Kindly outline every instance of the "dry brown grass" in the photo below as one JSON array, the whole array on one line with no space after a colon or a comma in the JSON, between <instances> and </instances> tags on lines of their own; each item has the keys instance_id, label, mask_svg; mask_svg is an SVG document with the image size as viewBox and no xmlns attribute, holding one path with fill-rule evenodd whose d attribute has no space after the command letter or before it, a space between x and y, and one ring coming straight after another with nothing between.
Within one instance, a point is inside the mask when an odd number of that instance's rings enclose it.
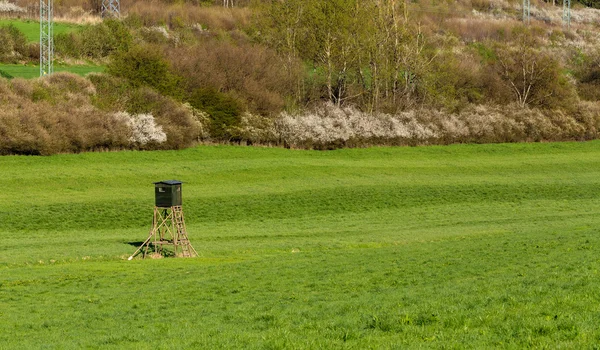
<instances>
[{"instance_id":1,"label":"dry brown grass","mask_svg":"<svg viewBox=\"0 0 600 350\"><path fill-rule=\"evenodd\" d=\"M508 39L513 28L521 24L514 21L505 19L495 20L472 18L458 18L447 21L445 24L447 30L467 42L471 42L489 40L494 40L503 41Z\"/></svg>"},{"instance_id":2,"label":"dry brown grass","mask_svg":"<svg viewBox=\"0 0 600 350\"><path fill-rule=\"evenodd\" d=\"M252 14L251 10L246 7L224 8L220 6L202 6L189 2L172 2L153 0L149 1L143 0L122 0L121 5L122 17L138 16L144 26L165 25L172 27L185 26L197 24L212 30L224 30L228 31L243 28L249 24ZM60 21L81 24L95 24L103 21L99 14L101 7L101 0L63 0L55 3L55 20ZM39 0L15 0L17 5L27 10L25 13L19 14L20 17L39 18Z\"/></svg>"},{"instance_id":3,"label":"dry brown grass","mask_svg":"<svg viewBox=\"0 0 600 350\"><path fill-rule=\"evenodd\" d=\"M126 15L132 15L139 16L143 24L147 26L160 25L166 25L172 28L187 25L191 25L196 24L201 25L204 29L232 31L231 30L245 28L249 24L252 14L250 9L246 8L237 8L229 9L221 7L203 7L187 3L166 4L159 1L134 1L123 3Z\"/></svg>"}]
</instances>

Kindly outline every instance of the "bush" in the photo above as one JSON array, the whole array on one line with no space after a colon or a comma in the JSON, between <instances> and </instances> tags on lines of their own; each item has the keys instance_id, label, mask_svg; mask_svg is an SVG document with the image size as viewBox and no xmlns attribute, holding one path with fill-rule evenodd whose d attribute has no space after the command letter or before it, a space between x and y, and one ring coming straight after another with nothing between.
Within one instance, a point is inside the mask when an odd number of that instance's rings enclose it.
<instances>
[{"instance_id":1,"label":"bush","mask_svg":"<svg viewBox=\"0 0 600 350\"><path fill-rule=\"evenodd\" d=\"M188 147L198 140L200 135L201 126L195 118L192 110L170 98L163 96L154 90L146 87L133 90L127 97L127 112L134 114L152 114L158 125L160 125L167 136L167 140L156 147L162 149L178 149Z\"/></svg>"},{"instance_id":2,"label":"bush","mask_svg":"<svg viewBox=\"0 0 600 350\"><path fill-rule=\"evenodd\" d=\"M55 49L57 53L65 56L79 58L98 59L105 58L117 51L127 51L132 44L132 37L128 29L121 21L113 20L106 20L99 24L86 27L80 31L66 34L59 34L55 36Z\"/></svg>"},{"instance_id":3,"label":"bush","mask_svg":"<svg viewBox=\"0 0 600 350\"><path fill-rule=\"evenodd\" d=\"M577 91L580 98L590 101L596 101L600 100L600 56L599 58L600 51L594 50L586 55L581 54L575 62L579 62L574 71L574 76L577 80Z\"/></svg>"},{"instance_id":4,"label":"bush","mask_svg":"<svg viewBox=\"0 0 600 350\"><path fill-rule=\"evenodd\" d=\"M193 91L188 99L189 103L195 108L205 112L209 115L210 121L209 129L211 137L221 140L230 140L234 136L230 130L239 126L241 120L240 115L242 111L240 104L232 97L226 94L217 91L211 88L201 88Z\"/></svg>"},{"instance_id":5,"label":"bush","mask_svg":"<svg viewBox=\"0 0 600 350\"><path fill-rule=\"evenodd\" d=\"M0 26L0 61L5 62L15 63L22 59L27 58L29 53L27 39L21 31L13 25L10 24L6 26Z\"/></svg>"},{"instance_id":6,"label":"bush","mask_svg":"<svg viewBox=\"0 0 600 350\"><path fill-rule=\"evenodd\" d=\"M375 145L408 145L540 141L588 140L597 137L600 129L600 104L587 102L578 106L576 115L570 115L558 110L523 108L516 104L501 106L472 105L457 113L448 113L440 110L422 109L393 114L379 113L365 113L353 107L340 108L330 103L317 107L310 111L295 114L283 113L274 121L250 115L244 115L240 126L237 130L242 140L246 140L253 143L282 144L296 148L329 149L345 147L361 147Z\"/></svg>"},{"instance_id":7,"label":"bush","mask_svg":"<svg viewBox=\"0 0 600 350\"><path fill-rule=\"evenodd\" d=\"M46 77L32 80L16 79L9 81L0 78L0 103L3 107L0 111L0 154L30 154L45 155L57 153L78 152L102 149L121 149L125 148L148 149L175 149L190 146L201 136L201 125L193 109L161 95L148 87L134 88L126 81L106 75L98 74L92 75L90 80L68 73L56 73ZM118 101L112 97L105 99L98 99L105 89L116 86L118 91L122 87L119 103L111 105L106 101ZM124 110L129 106L133 109L139 109L143 112L116 113Z\"/></svg>"},{"instance_id":8,"label":"bush","mask_svg":"<svg viewBox=\"0 0 600 350\"><path fill-rule=\"evenodd\" d=\"M509 45L496 45L495 55L496 59L491 64L493 72L504 85L504 90L508 90L513 97L511 101L523 107L527 106L540 108L553 109L560 108L570 110L576 103L576 95L574 87L563 72L559 62L548 53L538 49L539 43L535 36L529 31L520 27L519 31L515 30L516 42ZM490 79L489 82L498 81L495 79ZM505 101L497 101L501 104ZM499 87L494 85L494 89ZM493 91L490 87L489 91Z\"/></svg>"},{"instance_id":9,"label":"bush","mask_svg":"<svg viewBox=\"0 0 600 350\"><path fill-rule=\"evenodd\" d=\"M197 113L189 106L177 102L171 98L163 96L151 88L147 87L135 87L127 80L106 74L89 74L89 78L94 85L98 93L94 96L93 102L96 107L113 114L124 111L132 115L143 114L151 114L166 134L167 140L159 145L155 144L150 146L155 148L168 149L176 149L189 146L206 134L201 123L203 116Z\"/></svg>"},{"instance_id":10,"label":"bush","mask_svg":"<svg viewBox=\"0 0 600 350\"><path fill-rule=\"evenodd\" d=\"M126 124L127 124L131 131L130 141L139 147L143 147L149 144L159 144L164 142L167 140L167 136L160 125L156 125L154 117L150 114L145 114L131 115L126 112L120 112L114 115L118 120L122 120Z\"/></svg>"},{"instance_id":11,"label":"bush","mask_svg":"<svg viewBox=\"0 0 600 350\"><path fill-rule=\"evenodd\" d=\"M431 68L423 77L423 87L426 104L434 108L442 108L449 111L457 111L471 104L478 104L482 102L484 97L483 90L482 74L479 62L471 55L464 54L460 56L449 52L440 53L438 60L432 61Z\"/></svg>"},{"instance_id":12,"label":"bush","mask_svg":"<svg viewBox=\"0 0 600 350\"><path fill-rule=\"evenodd\" d=\"M89 81L70 73L56 73L45 78L34 80L15 79L9 82L0 80L0 90L4 99L3 107L0 111L0 154L32 154L45 155L57 153L77 152L101 149L116 149L129 146L126 125L113 117L94 108L90 103L90 97L95 92Z\"/></svg>"},{"instance_id":13,"label":"bush","mask_svg":"<svg viewBox=\"0 0 600 350\"><path fill-rule=\"evenodd\" d=\"M134 46L126 51L118 51L111 57L111 61L107 66L107 73L126 79L135 87L146 85L151 87L163 94L177 98L181 98L182 94L181 84L181 78L172 72L169 64L163 57L160 49L156 47L147 45L142 46Z\"/></svg>"},{"instance_id":14,"label":"bush","mask_svg":"<svg viewBox=\"0 0 600 350\"><path fill-rule=\"evenodd\" d=\"M168 58L175 70L180 76L185 77L185 84L188 91L193 92L198 89L206 89L205 94L211 90L225 93L236 98L241 106L255 113L266 115L277 115L286 105L286 101L295 94L300 78L300 62L291 62L298 69L294 71L286 71L284 61L273 51L267 48L242 42L237 44L229 42L214 40L208 40L195 47L170 50Z\"/></svg>"},{"instance_id":15,"label":"bush","mask_svg":"<svg viewBox=\"0 0 600 350\"><path fill-rule=\"evenodd\" d=\"M281 145L280 135L275 126L275 119L245 112L241 117L239 126L230 129L230 133L236 138L241 141L243 141L250 145L252 144L273 145Z\"/></svg>"},{"instance_id":16,"label":"bush","mask_svg":"<svg viewBox=\"0 0 600 350\"><path fill-rule=\"evenodd\" d=\"M127 80L106 74L95 73L87 74L87 77L95 88L97 92L91 99L94 106L104 111L118 112L126 110L129 103L127 96L135 89L131 86Z\"/></svg>"}]
</instances>

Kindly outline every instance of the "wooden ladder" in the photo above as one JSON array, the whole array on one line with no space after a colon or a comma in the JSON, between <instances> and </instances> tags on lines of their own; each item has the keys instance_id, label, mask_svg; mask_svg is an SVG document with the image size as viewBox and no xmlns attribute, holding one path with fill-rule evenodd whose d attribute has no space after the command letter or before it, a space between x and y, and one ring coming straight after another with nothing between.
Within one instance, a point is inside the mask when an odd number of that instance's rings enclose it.
<instances>
[{"instance_id":1,"label":"wooden ladder","mask_svg":"<svg viewBox=\"0 0 600 350\"><path fill-rule=\"evenodd\" d=\"M175 250L175 253L177 253L177 247L181 247L181 255L184 257L191 257L198 256L198 254L191 244L188 236L186 230L184 217L182 207L180 206L173 206L172 210L176 233L173 241Z\"/></svg>"}]
</instances>

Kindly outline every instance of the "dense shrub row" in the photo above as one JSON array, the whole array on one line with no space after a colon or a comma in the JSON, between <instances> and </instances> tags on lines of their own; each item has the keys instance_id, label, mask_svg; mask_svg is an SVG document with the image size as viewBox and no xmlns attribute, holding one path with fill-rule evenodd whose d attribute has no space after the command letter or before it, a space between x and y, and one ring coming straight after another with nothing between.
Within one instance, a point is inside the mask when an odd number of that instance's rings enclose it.
<instances>
[{"instance_id":1,"label":"dense shrub row","mask_svg":"<svg viewBox=\"0 0 600 350\"><path fill-rule=\"evenodd\" d=\"M170 149L190 146L199 137L200 127L191 109L160 95L152 90L133 88L108 76L98 75L91 80L67 73L57 73L50 76L34 80L15 79L10 81L0 78L0 154L48 154L97 150L133 148L138 149ZM105 101L97 95L98 88L104 88L110 85L121 85L121 89L131 92L120 96L122 102L106 109ZM153 106L135 107L136 99L155 102ZM116 106L124 107L121 111L113 110ZM129 108L134 111L127 114Z\"/></svg>"},{"instance_id":2,"label":"dense shrub row","mask_svg":"<svg viewBox=\"0 0 600 350\"><path fill-rule=\"evenodd\" d=\"M96 25L87 26L81 31L58 35L56 39L56 52L63 59L80 58L107 63L107 73L126 80L134 87L148 86L162 94L184 102L207 113L211 122L209 127L214 138L228 141L232 136L227 130L239 124L241 113L246 110L263 115L275 115L294 102L301 78L300 60L293 60L294 70L287 67L290 63L274 50L254 42L244 33L234 28L234 32L222 32L205 29L203 24L193 28L176 26L172 30L165 26L144 27L140 17L133 15L122 21L108 20ZM207 13L228 14L211 8L203 8ZM146 9L151 9L153 5L148 5Z\"/></svg>"},{"instance_id":3,"label":"dense shrub row","mask_svg":"<svg viewBox=\"0 0 600 350\"><path fill-rule=\"evenodd\" d=\"M0 111L0 154L51 154L61 152L73 152L109 148L119 148L127 146L127 134L125 125L112 118L109 114L100 112L90 104L89 99L94 87L87 80L57 73L42 80L31 80L15 79L11 81L0 80L0 93L3 107Z\"/></svg>"},{"instance_id":4,"label":"dense shrub row","mask_svg":"<svg viewBox=\"0 0 600 350\"><path fill-rule=\"evenodd\" d=\"M416 145L462 143L486 143L509 142L584 140L597 138L600 134L600 103L585 102L579 104L574 114L569 115L560 110L545 110L534 108L522 108L516 104L501 106L472 105L458 113L450 113L438 110L420 109L393 114L379 113L365 113L353 107L340 108L331 103L327 103L312 110L294 114L284 112L276 118L266 118L249 114L243 116L241 126L235 130L240 139L256 144L284 145L297 148L330 149L344 147L362 147L376 145Z\"/></svg>"},{"instance_id":5,"label":"dense shrub row","mask_svg":"<svg viewBox=\"0 0 600 350\"><path fill-rule=\"evenodd\" d=\"M344 147L362 147L374 145L413 145L462 143L583 140L598 138L600 131L600 104L596 102L580 102L572 115L559 110L523 108L517 104L502 106L473 105L455 113L429 109L419 109L392 114L378 112L368 113L351 106L339 107L329 102L303 112L293 113L283 112L276 116L268 117L242 112L235 126L225 126L216 131L208 114L201 112L188 104L181 104L147 87L137 88L122 79L103 74L95 74L86 79L67 73L58 73L41 79L31 80L15 79L11 81L0 79L0 154L46 154L113 149L172 149L185 147L202 140L223 141L222 131L227 133L227 140L257 144L317 149L330 149Z\"/></svg>"}]
</instances>

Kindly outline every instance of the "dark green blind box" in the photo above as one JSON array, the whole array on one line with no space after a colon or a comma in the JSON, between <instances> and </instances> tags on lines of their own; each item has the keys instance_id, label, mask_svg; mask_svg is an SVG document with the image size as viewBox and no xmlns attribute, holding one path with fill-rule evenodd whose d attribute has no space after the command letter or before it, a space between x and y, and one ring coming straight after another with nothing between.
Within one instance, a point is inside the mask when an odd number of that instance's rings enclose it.
<instances>
[{"instance_id":1,"label":"dark green blind box","mask_svg":"<svg viewBox=\"0 0 600 350\"><path fill-rule=\"evenodd\" d=\"M176 180L167 180L165 181L155 182L155 207L165 207L182 206L182 201L181 186L183 182Z\"/></svg>"}]
</instances>

